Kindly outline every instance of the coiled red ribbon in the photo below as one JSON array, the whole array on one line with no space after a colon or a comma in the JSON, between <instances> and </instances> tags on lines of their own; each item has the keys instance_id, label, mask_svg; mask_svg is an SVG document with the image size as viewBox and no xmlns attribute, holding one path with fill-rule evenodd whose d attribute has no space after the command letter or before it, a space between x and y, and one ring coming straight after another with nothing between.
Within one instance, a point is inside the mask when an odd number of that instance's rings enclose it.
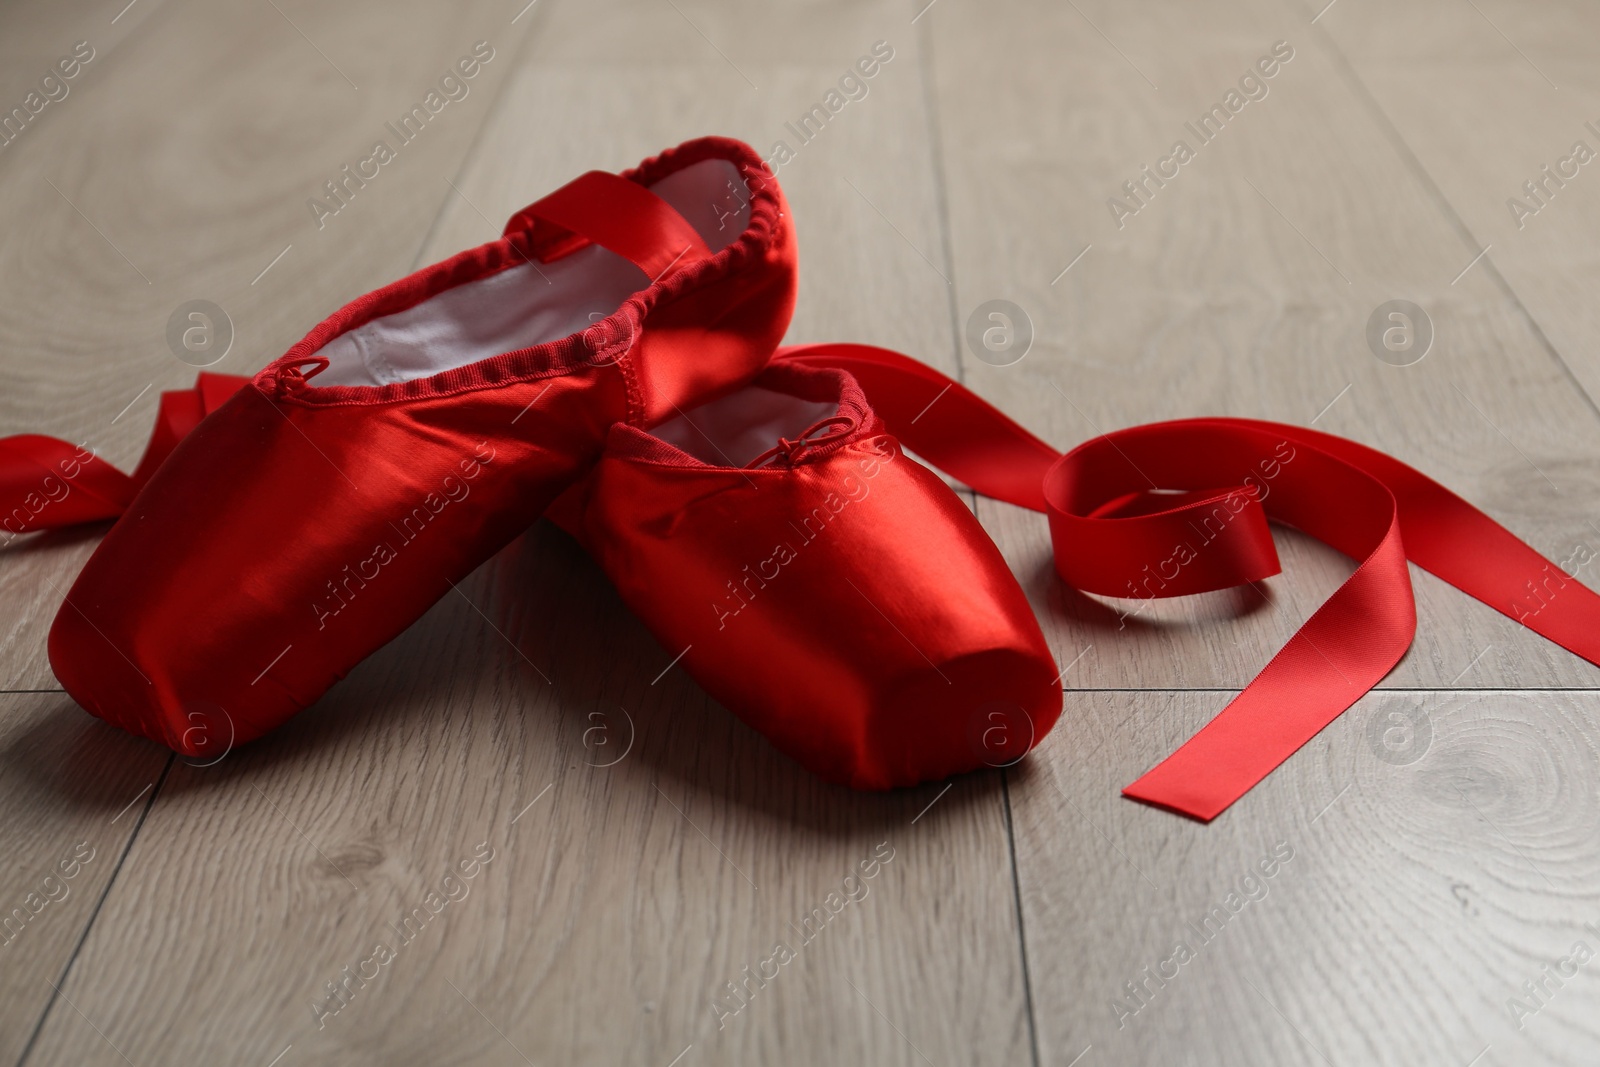
<instances>
[{"instance_id":1,"label":"coiled red ribbon","mask_svg":"<svg viewBox=\"0 0 1600 1067\"><path fill-rule=\"evenodd\" d=\"M1360 561L1358 568L1233 701L1177 751L1123 790L1130 797L1203 820L1212 820L1378 683L1409 649L1416 619L1407 559L1589 661L1600 664L1600 598L1473 506L1410 467L1361 444L1305 428L1255 420L1206 418L1152 424L1108 433L1061 454L954 380L900 353L865 345L833 344L782 348L775 357L854 373L888 428L910 449L979 493L1048 515L1057 571L1069 585L1097 595L1140 598L1188 595L1259 581L1281 571L1267 520L1290 524ZM12 535L116 517L184 435L249 379L202 373L195 389L163 393L154 436L132 476L63 441L34 434L0 439L0 524ZM1537 613L1516 610L1530 589L1550 592Z\"/></svg>"}]
</instances>

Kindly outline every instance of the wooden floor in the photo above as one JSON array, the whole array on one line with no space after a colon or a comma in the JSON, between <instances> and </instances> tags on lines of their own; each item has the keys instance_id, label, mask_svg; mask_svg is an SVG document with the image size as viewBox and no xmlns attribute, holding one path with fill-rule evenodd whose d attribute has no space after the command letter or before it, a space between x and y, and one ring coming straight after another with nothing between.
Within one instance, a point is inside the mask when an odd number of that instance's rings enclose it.
<instances>
[{"instance_id":1,"label":"wooden floor","mask_svg":"<svg viewBox=\"0 0 1600 1067\"><path fill-rule=\"evenodd\" d=\"M562 534L538 525L287 728L201 768L83 715L53 680L44 649L49 620L101 531L18 538L0 552L0 912L32 915L0 945L0 1064L52 1065L929 1064L1519 1065L1600 1063L1600 803L1600 672L1419 571L1417 642L1387 681L1209 827L1124 801L1117 792L1223 707L1354 566L1311 540L1279 532L1286 573L1255 592L1166 601L1129 623L1053 578L1042 518L981 498L974 505L1035 601L1069 688L1062 724L1022 766L889 795L859 795L813 781L705 696L626 612L600 573ZM1219 413L1309 424L1380 447L1442 479L1556 560L1600 542L1600 169L1573 161L1575 141L1600 151L1600 11L1578 0L1205 0L936 1L494 0L326 5L304 0L19 0L0 9L0 108L8 112L80 40L94 56L0 156L0 433L51 432L131 464L147 437L159 391L193 382L164 339L168 315L188 299L220 304L236 333L220 371L252 373L344 301L495 233L506 215L586 168L620 168L684 138L714 131L794 152L780 171L803 243L803 288L790 339L884 343L943 367L1063 448L1114 426ZM470 91L321 229L305 204L480 40L494 50ZM997 298L1024 308L1035 338L1019 363L979 360L964 340L969 316ZM1401 298L1426 310L1434 337L1425 358L1379 360L1365 338L1374 309ZM880 40L894 56L809 144L790 130ZM1189 131L1276 47L1278 58L1209 144ZM799 928L871 856L893 858L807 942ZM1160 186L1145 177L1182 139L1194 155ZM753 979L780 941L796 951L774 979Z\"/></svg>"}]
</instances>

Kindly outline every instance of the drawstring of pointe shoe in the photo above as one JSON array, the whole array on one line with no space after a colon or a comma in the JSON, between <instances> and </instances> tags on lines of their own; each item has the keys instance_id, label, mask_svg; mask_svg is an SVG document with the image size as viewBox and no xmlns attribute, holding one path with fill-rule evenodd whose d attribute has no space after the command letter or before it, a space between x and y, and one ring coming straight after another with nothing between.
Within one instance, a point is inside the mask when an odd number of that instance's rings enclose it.
<instances>
[{"instance_id":1,"label":"drawstring of pointe shoe","mask_svg":"<svg viewBox=\"0 0 1600 1067\"><path fill-rule=\"evenodd\" d=\"M772 462L777 462L790 467L821 449L837 444L854 432L858 424L854 416L836 415L817 421L793 439L780 437L778 444L760 455L746 465L744 469L758 469ZM828 433L821 432L834 427L840 427L836 431Z\"/></svg>"},{"instance_id":2,"label":"drawstring of pointe shoe","mask_svg":"<svg viewBox=\"0 0 1600 1067\"><path fill-rule=\"evenodd\" d=\"M326 370L330 364L330 358L318 355L311 355L278 369L272 377L274 396L283 397L305 389L308 380ZM302 368L311 367L309 374Z\"/></svg>"}]
</instances>

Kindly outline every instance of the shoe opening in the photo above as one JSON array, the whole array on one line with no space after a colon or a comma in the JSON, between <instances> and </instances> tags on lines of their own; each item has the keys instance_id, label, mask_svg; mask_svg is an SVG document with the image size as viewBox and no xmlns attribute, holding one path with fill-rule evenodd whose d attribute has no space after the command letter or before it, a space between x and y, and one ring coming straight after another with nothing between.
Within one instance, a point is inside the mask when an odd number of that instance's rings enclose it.
<instances>
[{"instance_id":1,"label":"shoe opening","mask_svg":"<svg viewBox=\"0 0 1600 1067\"><path fill-rule=\"evenodd\" d=\"M682 413L646 432L649 436L706 464L719 467L746 467L782 443L814 445L851 436L865 428L873 417L859 386L849 373L830 369L810 368L780 362L770 365L753 383ZM838 418L842 425L826 427L817 424Z\"/></svg>"},{"instance_id":2,"label":"shoe opening","mask_svg":"<svg viewBox=\"0 0 1600 1067\"><path fill-rule=\"evenodd\" d=\"M317 386L376 386L422 378L512 351L561 339L585 329L616 312L626 298L652 282L631 262L599 246L592 245L549 263L530 262L445 290L403 311L377 318L330 341L316 354L329 362L317 379ZM671 173L648 188L678 211L715 253L732 244L749 225L751 204L737 166L726 159L704 159Z\"/></svg>"}]
</instances>

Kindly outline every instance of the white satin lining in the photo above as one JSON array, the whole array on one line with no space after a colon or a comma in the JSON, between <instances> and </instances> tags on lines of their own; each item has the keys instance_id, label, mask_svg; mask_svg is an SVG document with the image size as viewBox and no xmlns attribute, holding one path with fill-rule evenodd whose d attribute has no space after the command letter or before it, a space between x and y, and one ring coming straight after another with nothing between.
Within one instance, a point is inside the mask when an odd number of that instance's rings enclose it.
<instances>
[{"instance_id":1,"label":"white satin lining","mask_svg":"<svg viewBox=\"0 0 1600 1067\"><path fill-rule=\"evenodd\" d=\"M749 386L695 408L664 423L650 431L657 438L710 465L742 467L779 443L780 438L796 439L812 424L839 413L838 401L810 401L759 386Z\"/></svg>"},{"instance_id":2,"label":"white satin lining","mask_svg":"<svg viewBox=\"0 0 1600 1067\"><path fill-rule=\"evenodd\" d=\"M318 377L316 385L379 385L425 377L510 351L567 337L614 313L624 300L648 283L637 266L604 248L594 245L549 264L526 264L445 291L411 308L374 320L331 340L319 353L331 362ZM697 162L656 182L650 189L680 212L715 253L733 242L749 225L749 199L735 165L727 160L713 159Z\"/></svg>"}]
</instances>

